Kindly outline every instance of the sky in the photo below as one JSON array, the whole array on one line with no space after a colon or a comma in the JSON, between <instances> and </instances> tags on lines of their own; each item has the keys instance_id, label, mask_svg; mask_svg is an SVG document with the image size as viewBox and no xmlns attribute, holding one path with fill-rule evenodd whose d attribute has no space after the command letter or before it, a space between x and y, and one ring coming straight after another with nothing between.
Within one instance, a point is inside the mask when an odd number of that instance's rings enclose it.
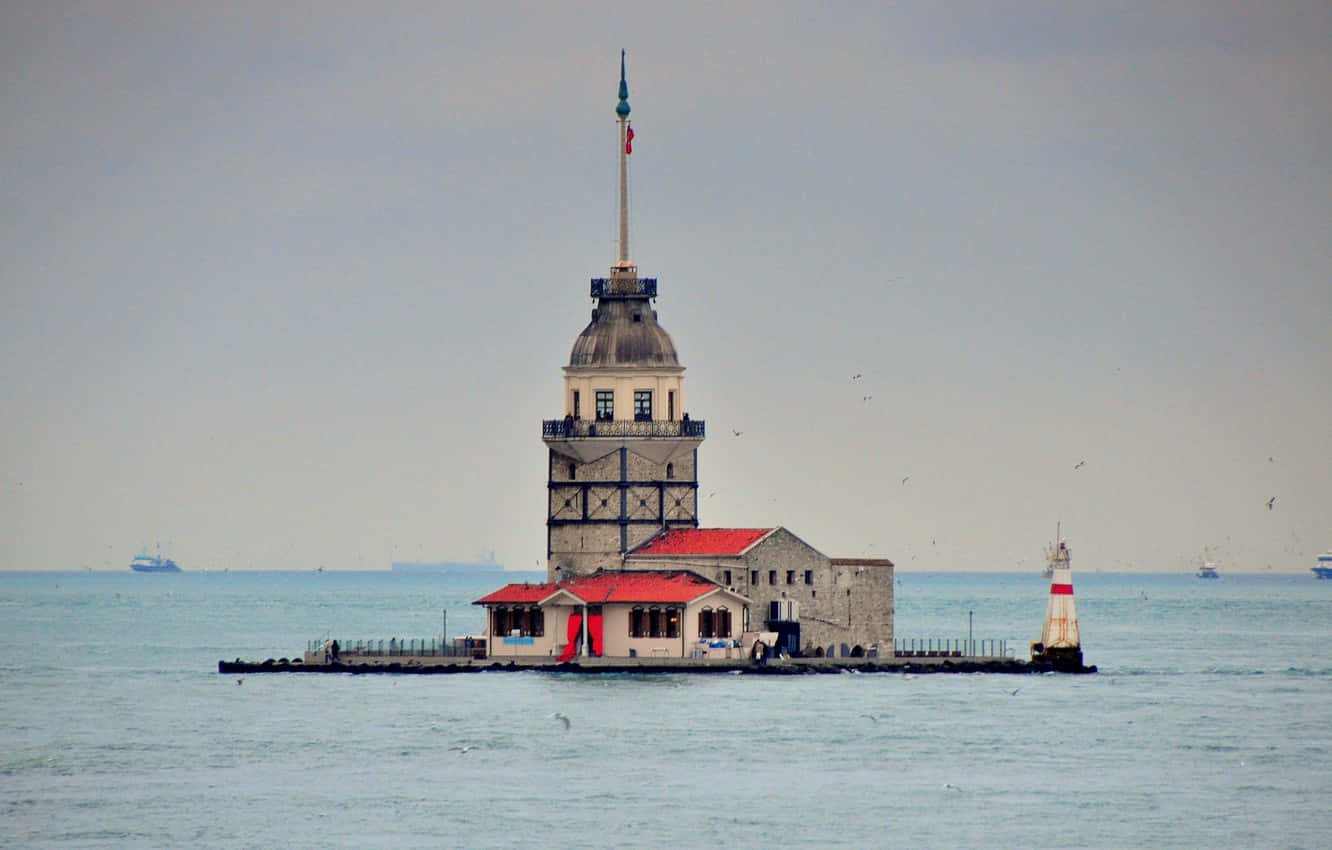
<instances>
[{"instance_id":1,"label":"sky","mask_svg":"<svg viewBox=\"0 0 1332 850\"><path fill-rule=\"evenodd\" d=\"M386 569L393 560L469 559L489 550L509 569L544 569L546 456L539 423L562 415L562 368L589 315L588 279L605 275L615 255L618 52L627 48L633 123L631 257L661 287L656 307L686 366L686 407L709 427L698 457L703 526L785 527L830 557L890 557L901 570L1036 571L1059 522L1079 571L1186 571L1207 552L1226 572L1303 572L1332 540L1332 7L1319 3L636 3L2 3L0 14L0 180L0 570L122 570L144 546L196 569Z\"/></svg>"}]
</instances>

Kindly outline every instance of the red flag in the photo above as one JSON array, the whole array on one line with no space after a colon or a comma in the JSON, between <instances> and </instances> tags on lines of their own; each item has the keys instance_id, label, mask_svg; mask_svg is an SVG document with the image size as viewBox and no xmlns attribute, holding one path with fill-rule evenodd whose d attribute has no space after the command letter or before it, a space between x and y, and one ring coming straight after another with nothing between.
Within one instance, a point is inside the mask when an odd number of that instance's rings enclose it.
<instances>
[{"instance_id":1,"label":"red flag","mask_svg":"<svg viewBox=\"0 0 1332 850\"><path fill-rule=\"evenodd\" d=\"M626 139L626 145L625 150L626 154L632 154L632 143L634 136L634 132L631 126L627 128Z\"/></svg>"}]
</instances>

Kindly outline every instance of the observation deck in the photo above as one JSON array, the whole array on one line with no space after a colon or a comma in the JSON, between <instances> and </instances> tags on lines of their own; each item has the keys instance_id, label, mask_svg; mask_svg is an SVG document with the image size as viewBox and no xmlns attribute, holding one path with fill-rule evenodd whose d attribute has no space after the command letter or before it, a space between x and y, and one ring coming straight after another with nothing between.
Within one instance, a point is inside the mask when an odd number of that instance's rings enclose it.
<instances>
[{"instance_id":1,"label":"observation deck","mask_svg":"<svg viewBox=\"0 0 1332 850\"><path fill-rule=\"evenodd\" d=\"M565 455L587 462L600 457L622 446L628 446L637 453L661 463L696 449L706 436L705 422L701 420L578 420L558 419L542 421L542 437L547 446Z\"/></svg>"},{"instance_id":2,"label":"observation deck","mask_svg":"<svg viewBox=\"0 0 1332 850\"><path fill-rule=\"evenodd\" d=\"M599 299L606 298L622 298L626 299L657 298L657 278L643 278L624 276L618 276L609 278L591 278L590 283L590 297Z\"/></svg>"}]
</instances>

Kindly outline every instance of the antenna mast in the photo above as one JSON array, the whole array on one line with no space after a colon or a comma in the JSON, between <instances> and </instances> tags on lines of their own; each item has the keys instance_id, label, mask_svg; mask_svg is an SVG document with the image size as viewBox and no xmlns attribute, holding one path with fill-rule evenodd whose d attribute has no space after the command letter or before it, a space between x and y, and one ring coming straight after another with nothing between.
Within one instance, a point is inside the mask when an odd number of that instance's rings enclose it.
<instances>
[{"instance_id":1,"label":"antenna mast","mask_svg":"<svg viewBox=\"0 0 1332 850\"><path fill-rule=\"evenodd\" d=\"M633 265L629 259L629 213L628 190L628 157L631 151L633 132L629 122L630 106L628 100L629 93L625 73L625 52L622 48L621 65L621 74L618 93L619 99L616 110L619 133L619 185L618 258L612 271L627 272L633 271Z\"/></svg>"}]
</instances>

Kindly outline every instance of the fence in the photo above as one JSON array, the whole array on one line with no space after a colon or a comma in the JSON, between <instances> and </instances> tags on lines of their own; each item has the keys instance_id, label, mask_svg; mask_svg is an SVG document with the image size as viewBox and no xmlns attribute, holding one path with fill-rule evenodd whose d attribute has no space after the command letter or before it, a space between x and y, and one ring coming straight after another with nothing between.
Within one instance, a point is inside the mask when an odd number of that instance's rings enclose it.
<instances>
[{"instance_id":1,"label":"fence","mask_svg":"<svg viewBox=\"0 0 1332 850\"><path fill-rule=\"evenodd\" d=\"M1003 658L1010 657L1006 639L929 638L912 638L894 640L894 656L899 657L966 657Z\"/></svg>"},{"instance_id":2,"label":"fence","mask_svg":"<svg viewBox=\"0 0 1332 850\"><path fill-rule=\"evenodd\" d=\"M392 638L388 639L372 639L336 640L339 646L339 659L348 660L354 657L366 658L379 657L473 657L484 656L484 639L455 638L452 643L446 643L437 638L411 638L405 639ZM328 644L325 639L307 640L307 651L316 654L326 651Z\"/></svg>"}]
</instances>

